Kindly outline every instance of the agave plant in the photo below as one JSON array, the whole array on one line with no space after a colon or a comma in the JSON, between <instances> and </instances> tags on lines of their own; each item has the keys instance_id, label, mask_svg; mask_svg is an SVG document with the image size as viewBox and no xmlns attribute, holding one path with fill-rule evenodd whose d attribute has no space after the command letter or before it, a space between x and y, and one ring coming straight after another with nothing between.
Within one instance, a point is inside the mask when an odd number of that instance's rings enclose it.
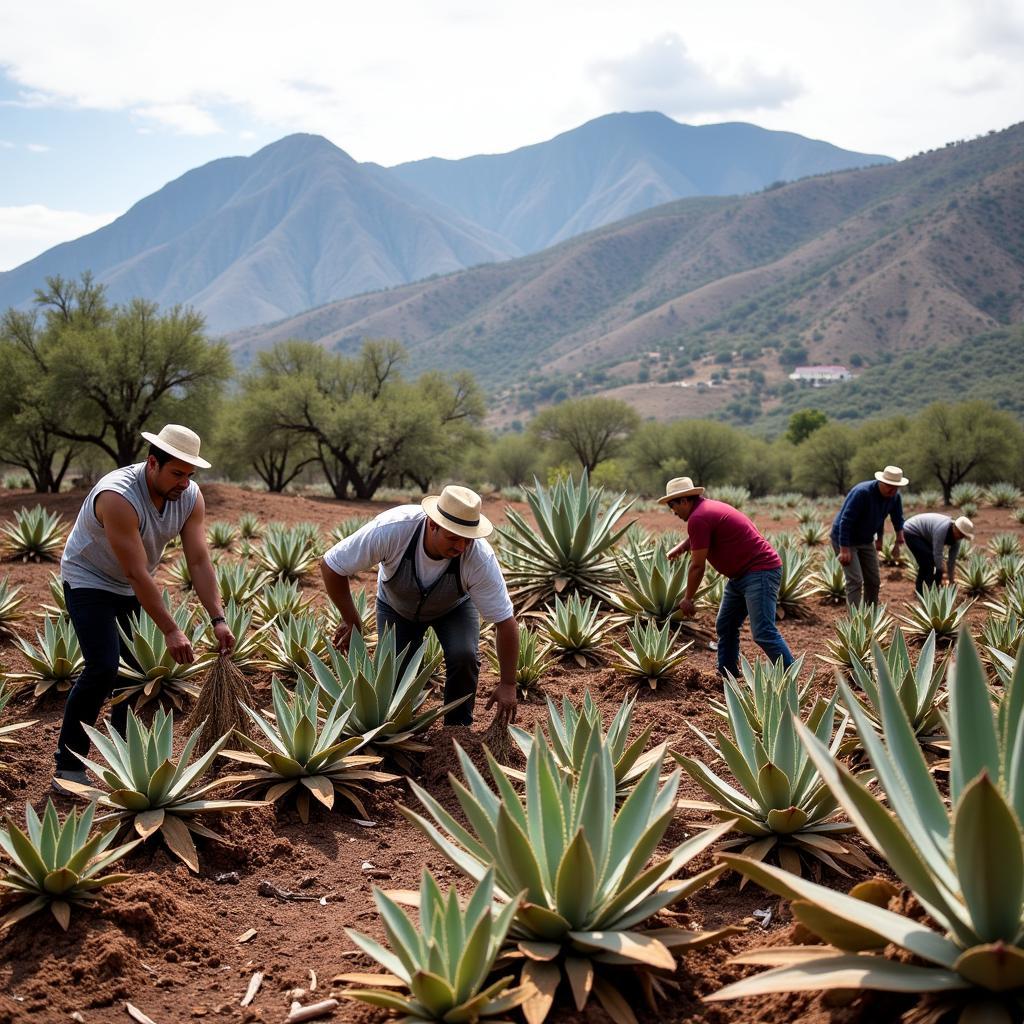
<instances>
[{"instance_id":1,"label":"agave plant","mask_svg":"<svg viewBox=\"0 0 1024 1024\"><path fill-rule=\"evenodd\" d=\"M750 492L746 487L737 485L721 485L713 489L712 497L716 500L723 502L737 509L742 509L750 502Z\"/></svg>"},{"instance_id":2,"label":"agave plant","mask_svg":"<svg viewBox=\"0 0 1024 1024\"><path fill-rule=\"evenodd\" d=\"M238 528L238 534L241 540L256 540L261 538L264 532L262 524L258 516L252 513L243 513L239 519Z\"/></svg>"},{"instance_id":3,"label":"agave plant","mask_svg":"<svg viewBox=\"0 0 1024 1024\"><path fill-rule=\"evenodd\" d=\"M256 619L262 623L268 623L274 620L304 615L311 606L311 599L304 599L297 583L293 581L277 580L256 594L253 600Z\"/></svg>"},{"instance_id":4,"label":"agave plant","mask_svg":"<svg viewBox=\"0 0 1024 1024\"><path fill-rule=\"evenodd\" d=\"M1010 555L1022 555L1020 537L1014 533L1001 533L993 536L988 543L988 549L995 557L999 558Z\"/></svg>"},{"instance_id":5,"label":"agave plant","mask_svg":"<svg viewBox=\"0 0 1024 1024\"><path fill-rule=\"evenodd\" d=\"M4 537L4 553L6 557L27 562L53 561L58 557L63 541L63 521L58 514L50 512L38 505L31 509L19 509L14 512L14 523L6 523L0 526L0 532Z\"/></svg>"},{"instance_id":6,"label":"agave plant","mask_svg":"<svg viewBox=\"0 0 1024 1024\"><path fill-rule=\"evenodd\" d=\"M552 608L547 611L540 625L541 631L554 652L572 657L581 667L586 667L589 659L600 660L599 650L617 621L611 617L601 617L598 605L592 596L582 600L578 594L571 594L566 600L556 597Z\"/></svg>"},{"instance_id":7,"label":"agave plant","mask_svg":"<svg viewBox=\"0 0 1024 1024\"><path fill-rule=\"evenodd\" d=\"M0 640L8 640L16 635L14 631L14 625L23 614L22 607L26 599L20 595L22 588L10 585L10 578L7 574L0 582Z\"/></svg>"},{"instance_id":8,"label":"agave plant","mask_svg":"<svg viewBox=\"0 0 1024 1024\"><path fill-rule=\"evenodd\" d=\"M785 615L798 616L805 612L808 599L816 591L811 575L811 566L815 557L811 551L794 546L783 546L777 550L781 561L781 577L777 603Z\"/></svg>"},{"instance_id":9,"label":"agave plant","mask_svg":"<svg viewBox=\"0 0 1024 1024\"><path fill-rule=\"evenodd\" d=\"M938 508L943 502L943 496L941 491L936 490L926 489L916 493L915 498L917 507L928 509ZM909 508L909 503L905 503Z\"/></svg>"},{"instance_id":10,"label":"agave plant","mask_svg":"<svg viewBox=\"0 0 1024 1024\"><path fill-rule=\"evenodd\" d=\"M907 614L899 617L905 625L908 635L916 639L921 639L933 633L938 640L950 641L957 635L967 610L972 606L972 600L960 604L958 588L954 585L931 585L925 584L912 605L908 606Z\"/></svg>"},{"instance_id":11,"label":"agave plant","mask_svg":"<svg viewBox=\"0 0 1024 1024\"><path fill-rule=\"evenodd\" d=\"M829 530L824 524L816 519L805 523L802 523L798 535L801 544L807 547L817 547L825 544L829 537Z\"/></svg>"},{"instance_id":12,"label":"agave plant","mask_svg":"<svg viewBox=\"0 0 1024 1024\"><path fill-rule=\"evenodd\" d=\"M253 626L253 611L236 602L234 598L229 598L224 605L223 614L227 625L235 639L235 644L229 656L231 661L242 671L248 673L254 671L261 662L263 638L269 624ZM207 624L204 635L205 646L210 652L219 653L219 642L213 624Z\"/></svg>"},{"instance_id":13,"label":"agave plant","mask_svg":"<svg viewBox=\"0 0 1024 1024\"><path fill-rule=\"evenodd\" d=\"M535 488L527 493L527 499L537 525L536 532L521 514L511 508L507 509L507 525L498 529L503 539L502 557L513 598L522 610L550 602L554 596L566 593L594 594L600 600L616 581L616 567L611 551L629 525L616 528L616 523L632 504L621 494L602 512L603 488L592 488L585 471L577 484L572 477L561 478L550 490L535 480Z\"/></svg>"},{"instance_id":14,"label":"agave plant","mask_svg":"<svg viewBox=\"0 0 1024 1024\"><path fill-rule=\"evenodd\" d=\"M0 745L18 745L18 741L12 737L14 733L37 724L36 720L31 721L0 723ZM8 688L5 682L0 681L0 716L2 716L13 695L13 691Z\"/></svg>"},{"instance_id":15,"label":"agave plant","mask_svg":"<svg viewBox=\"0 0 1024 1024\"><path fill-rule=\"evenodd\" d=\"M984 555L977 553L972 555L968 559L958 561L956 568L956 578L958 583L969 596L974 597L986 596L992 592L998 584L996 569Z\"/></svg>"},{"instance_id":16,"label":"agave plant","mask_svg":"<svg viewBox=\"0 0 1024 1024\"><path fill-rule=\"evenodd\" d=\"M1024 620L1011 613L1005 617L989 613L982 625L980 639L983 659L992 663L996 651L1013 659L1024 641Z\"/></svg>"},{"instance_id":17,"label":"agave plant","mask_svg":"<svg viewBox=\"0 0 1024 1024\"><path fill-rule=\"evenodd\" d=\"M122 658L119 672L120 678L132 681L118 693L116 700L121 701L136 697L135 706L139 710L148 703L165 699L170 701L177 710L181 710L183 696L195 697L199 692L190 680L205 669L215 654L210 653L197 655L196 660L189 664L182 664L175 661L167 647L165 636L150 616L143 609L137 614L130 617L130 632L118 627L123 643L134 659L134 665ZM178 627L186 636L194 649L201 648L205 625L197 620L188 604L184 603L168 609Z\"/></svg>"},{"instance_id":18,"label":"agave plant","mask_svg":"<svg viewBox=\"0 0 1024 1024\"><path fill-rule=\"evenodd\" d=\"M646 615L661 621L682 618L678 606L685 594L690 558L688 553L672 562L668 558L668 549L662 539L649 549L631 548L626 555L617 559L619 581L625 593L611 595L610 599L615 606L630 615Z\"/></svg>"},{"instance_id":19,"label":"agave plant","mask_svg":"<svg viewBox=\"0 0 1024 1024\"><path fill-rule=\"evenodd\" d=\"M605 734L601 712L586 689L581 707L577 709L567 697L563 697L561 711L552 699L548 696L546 731L552 754L561 772L578 784L590 743L591 734L597 732L609 748L613 766L617 801L623 801L652 764L662 765L667 747L665 742L645 751L654 726L648 724L633 740L629 739L636 696L631 697L620 705ZM509 733L528 761L534 741L534 735L520 727L510 726ZM506 774L525 783L525 773L506 767Z\"/></svg>"},{"instance_id":20,"label":"agave plant","mask_svg":"<svg viewBox=\"0 0 1024 1024\"><path fill-rule=\"evenodd\" d=\"M618 666L630 675L644 678L651 689L655 689L659 679L680 664L686 658L686 652L693 642L688 642L679 647L674 647L680 631L678 627L673 630L671 622L666 621L660 626L654 622L643 622L638 617L632 626L627 626L628 649L613 639L611 646L618 656Z\"/></svg>"},{"instance_id":21,"label":"agave plant","mask_svg":"<svg viewBox=\"0 0 1024 1024\"><path fill-rule=\"evenodd\" d=\"M53 604L42 604L36 614L42 617L51 616L56 617L67 616L66 598L61 577L57 574L50 571L47 583Z\"/></svg>"},{"instance_id":22,"label":"agave plant","mask_svg":"<svg viewBox=\"0 0 1024 1024\"><path fill-rule=\"evenodd\" d=\"M294 692L290 695L276 675L272 680L273 716L265 716L245 705L244 709L259 730L258 739L236 734L247 750L224 750L221 756L251 766L250 770L231 777L233 781L242 783L241 791L265 791L268 802L276 802L296 789L297 805L302 823L308 823L310 794L326 808L333 809L336 792L350 802L364 819L369 816L359 794L367 792L366 782L389 782L398 780L397 776L374 769L382 760L380 756L354 753L364 744L363 736L345 736L347 720L351 713L340 700L335 701L324 720L320 720L319 687L300 679Z\"/></svg>"},{"instance_id":23,"label":"agave plant","mask_svg":"<svg viewBox=\"0 0 1024 1024\"><path fill-rule=\"evenodd\" d=\"M805 505L797 508L794 513L799 526L803 527L809 524L820 524L817 510L812 506Z\"/></svg>"},{"instance_id":24,"label":"agave plant","mask_svg":"<svg viewBox=\"0 0 1024 1024\"><path fill-rule=\"evenodd\" d=\"M712 801L680 800L680 808L711 813L715 818L731 822L742 837L729 843L758 861L775 851L781 864L800 875L802 858L811 858L845 875L843 864L862 868L870 865L860 850L836 839L855 830L849 822L836 820L839 804L825 785L797 734L794 723L799 720L801 695L795 674L781 673L776 686L766 688L759 694L761 729L751 726L748 694L731 676L724 680L728 734L717 728L714 741L690 723L690 728L728 768L737 784L727 781L698 759L673 752L676 760ZM848 718L837 709L838 693L828 701L818 698L807 716L807 728L837 755L845 735Z\"/></svg>"},{"instance_id":25,"label":"agave plant","mask_svg":"<svg viewBox=\"0 0 1024 1024\"><path fill-rule=\"evenodd\" d=\"M538 728L527 764L524 795L519 797L501 766L487 753L492 787L456 743L465 783L451 776L452 785L469 825L460 824L435 798L411 780L410 787L430 818L402 806L401 810L455 866L477 882L494 869L499 899L509 901L525 889L525 901L517 908L509 934L523 960L520 981L537 987L527 1017L538 1024L548 1015L559 980L565 976L580 1012L593 992L615 1022L631 1021L631 1012L606 975L609 968L626 966L637 971L650 1001L662 987L656 972L671 972L675 966L674 952L710 944L740 929L731 926L703 933L669 926L640 930L653 915L692 894L721 873L714 866L684 881L675 877L684 866L717 841L730 825L709 829L673 848L666 856L647 866L673 817L679 778L678 768L659 789L660 764L652 763L617 812L612 752L598 730L592 731L580 764L578 782L566 776Z\"/></svg>"},{"instance_id":26,"label":"agave plant","mask_svg":"<svg viewBox=\"0 0 1024 1024\"><path fill-rule=\"evenodd\" d=\"M985 602L985 606L1003 618L1014 616L1020 619L1024 619L1024 576L1007 583L1001 602L997 601Z\"/></svg>"},{"instance_id":27,"label":"agave plant","mask_svg":"<svg viewBox=\"0 0 1024 1024\"><path fill-rule=\"evenodd\" d=\"M717 611L722 601L727 578L720 573L710 564L706 563L705 572L695 598L695 605L699 610Z\"/></svg>"},{"instance_id":28,"label":"agave plant","mask_svg":"<svg viewBox=\"0 0 1024 1024\"><path fill-rule=\"evenodd\" d=\"M884 604L875 605L862 603L851 608L848 615L836 621L834 626L835 636L826 641L827 655L818 655L825 661L845 669L852 669L855 660L865 663L869 662L872 643L885 644L893 625L893 619Z\"/></svg>"},{"instance_id":29,"label":"agave plant","mask_svg":"<svg viewBox=\"0 0 1024 1024\"><path fill-rule=\"evenodd\" d=\"M216 578L222 602L225 604L232 600L240 604L250 604L263 589L272 583L270 575L261 569L248 567L241 563L233 562L224 562L216 566Z\"/></svg>"},{"instance_id":30,"label":"agave plant","mask_svg":"<svg viewBox=\"0 0 1024 1024\"><path fill-rule=\"evenodd\" d=\"M821 743L801 729L805 744L830 788L863 835L889 864L928 916L906 917L732 854L722 859L770 890L789 899L797 919L831 946L777 947L740 959L774 967L715 992L715 1000L772 992L859 987L920 994L914 1020L935 1022L957 1013L960 1021L979 1020L1009 1024L1024 1015L1024 832L1024 759L1024 660L1017 663L997 713L993 709L985 673L969 634L962 632L950 678L950 747L949 802L934 781L881 657L876 657L883 730L877 734L850 695L845 694L886 802L833 758ZM895 960L882 952L890 942L903 954Z\"/></svg>"},{"instance_id":31,"label":"agave plant","mask_svg":"<svg viewBox=\"0 0 1024 1024\"><path fill-rule=\"evenodd\" d=\"M776 691L797 688L797 708L803 710L809 698L813 681L813 673L801 687L797 684L803 669L804 659L803 654L787 667L783 664L781 657L774 662L761 655L751 662L741 655L740 662L740 675L738 679L729 674L729 678L736 684L735 693L746 714L751 727L757 734L764 730L765 717L770 707L774 706ZM726 702L712 699L710 705L722 718L728 721L729 713Z\"/></svg>"},{"instance_id":32,"label":"agave plant","mask_svg":"<svg viewBox=\"0 0 1024 1024\"><path fill-rule=\"evenodd\" d=\"M332 541L337 542L345 539L372 521L372 517L366 516L352 516L343 520L329 531Z\"/></svg>"},{"instance_id":33,"label":"agave plant","mask_svg":"<svg viewBox=\"0 0 1024 1024\"><path fill-rule=\"evenodd\" d=\"M1013 508L1012 513L1013 519L1019 524L1024 525L1024 506Z\"/></svg>"},{"instance_id":34,"label":"agave plant","mask_svg":"<svg viewBox=\"0 0 1024 1024\"><path fill-rule=\"evenodd\" d=\"M361 633L352 633L347 654L329 646L323 657L311 656L309 671L299 671L300 680L320 686L328 708L339 702L348 713L341 735L359 737L373 752L392 755L404 766L409 766L408 754L428 751L430 747L419 738L434 721L468 699L464 697L445 705L425 709L432 667L426 659L426 643L410 654L403 666L406 651L397 652L394 629L388 626L371 653Z\"/></svg>"},{"instance_id":35,"label":"agave plant","mask_svg":"<svg viewBox=\"0 0 1024 1024\"><path fill-rule=\"evenodd\" d=\"M210 548L222 551L231 551L239 537L238 529L232 523L223 521L215 521L209 524L207 531L207 538Z\"/></svg>"},{"instance_id":36,"label":"agave plant","mask_svg":"<svg viewBox=\"0 0 1024 1024\"><path fill-rule=\"evenodd\" d=\"M915 666L901 629L896 628L889 648L875 647L875 658L881 658L904 712L919 743L932 744L945 739L946 729L944 718L947 694L942 685L945 664L936 657L936 637L934 633L929 634L923 645ZM881 696L878 681L879 666L873 662L867 665L855 659L852 669L853 680L864 696L851 691L865 718L875 728L881 728L882 718Z\"/></svg>"},{"instance_id":37,"label":"agave plant","mask_svg":"<svg viewBox=\"0 0 1024 1024\"><path fill-rule=\"evenodd\" d=\"M516 683L520 696L524 698L536 691L537 685L551 666L550 649L549 644L541 640L536 632L524 624L519 623L519 646L516 669ZM486 653L493 668L498 671L500 667L496 650L489 646Z\"/></svg>"},{"instance_id":38,"label":"agave plant","mask_svg":"<svg viewBox=\"0 0 1024 1024\"><path fill-rule=\"evenodd\" d=\"M311 657L325 654L328 647L327 626L315 612L282 617L271 623L262 635L263 665L272 671L291 677L296 676L301 669L309 669Z\"/></svg>"},{"instance_id":39,"label":"agave plant","mask_svg":"<svg viewBox=\"0 0 1024 1024\"><path fill-rule=\"evenodd\" d=\"M825 603L840 604L845 601L845 576L842 565L837 554L830 549L826 549L824 560L810 578L812 586L811 594L819 596Z\"/></svg>"},{"instance_id":40,"label":"agave plant","mask_svg":"<svg viewBox=\"0 0 1024 1024\"><path fill-rule=\"evenodd\" d=\"M897 568L908 566L905 547L898 546L898 539L895 534L886 532L883 536L880 557L880 561L883 566Z\"/></svg>"},{"instance_id":41,"label":"agave plant","mask_svg":"<svg viewBox=\"0 0 1024 1024\"><path fill-rule=\"evenodd\" d=\"M985 500L994 507L1001 508L1012 508L1021 501L1021 491L1014 484L1007 482L998 482L987 486L985 493Z\"/></svg>"},{"instance_id":42,"label":"agave plant","mask_svg":"<svg viewBox=\"0 0 1024 1024\"><path fill-rule=\"evenodd\" d=\"M39 647L20 637L16 641L29 665L29 671L12 675L11 679L24 680L34 685L34 697L41 697L54 687L59 693L69 690L75 677L79 674L84 666L84 660L76 633L70 619L65 617L51 618L47 616L44 620L42 631L35 636Z\"/></svg>"},{"instance_id":43,"label":"agave plant","mask_svg":"<svg viewBox=\"0 0 1024 1024\"><path fill-rule=\"evenodd\" d=\"M432 874L424 868L418 899L419 926L386 894L376 887L372 891L391 950L353 928L345 930L354 943L389 972L384 975L342 974L335 981L389 986L385 989L349 989L342 994L348 998L404 1014L403 1019L410 1022L475 1021L500 1016L523 1004L533 992L530 986L511 987L511 974L486 985L520 904L518 896L496 911L494 907L494 871L487 871L474 890L463 911L455 887L450 888L446 898ZM395 987L408 989L408 996L394 992Z\"/></svg>"},{"instance_id":44,"label":"agave plant","mask_svg":"<svg viewBox=\"0 0 1024 1024\"><path fill-rule=\"evenodd\" d=\"M1013 553L995 558L995 571L998 584L1005 587L1009 586L1020 577L1024 575L1024 555Z\"/></svg>"},{"instance_id":45,"label":"agave plant","mask_svg":"<svg viewBox=\"0 0 1024 1024\"><path fill-rule=\"evenodd\" d=\"M91 835L96 805L91 803L80 815L72 808L62 823L52 802L49 798L41 819L28 802L25 808L26 829L22 830L12 822L5 828L0 828L0 847L11 861L11 867L0 879L0 887L29 900L0 918L0 931L47 907L64 930L68 929L72 905L84 906L97 900L99 890L126 879L127 875L101 875L102 871L123 857L142 841L136 840L109 850L118 829L99 830Z\"/></svg>"},{"instance_id":46,"label":"agave plant","mask_svg":"<svg viewBox=\"0 0 1024 1024\"><path fill-rule=\"evenodd\" d=\"M984 498L984 492L981 486L977 484L969 482L964 482L954 486L951 490L950 495L952 505L962 509L965 504L974 504L975 506Z\"/></svg>"},{"instance_id":47,"label":"agave plant","mask_svg":"<svg viewBox=\"0 0 1024 1024\"><path fill-rule=\"evenodd\" d=\"M183 553L166 568L166 579L168 584L180 590L191 591L193 588L192 573L186 557Z\"/></svg>"},{"instance_id":48,"label":"agave plant","mask_svg":"<svg viewBox=\"0 0 1024 1024\"><path fill-rule=\"evenodd\" d=\"M277 580L297 580L314 569L318 556L318 549L309 529L301 525L289 528L274 523L266 529L261 547L256 551L259 564Z\"/></svg>"},{"instance_id":49,"label":"agave plant","mask_svg":"<svg viewBox=\"0 0 1024 1024\"><path fill-rule=\"evenodd\" d=\"M55 780L54 785L72 794L96 801L116 819L123 821L130 819L136 833L144 840L159 832L171 851L193 871L198 873L198 856L192 834L215 840L222 839L199 819L206 815L223 814L263 805L261 801L208 799L207 793L234 782L229 776L198 786L194 785L208 769L228 738L227 733L191 764L191 758L199 739L201 727L195 729L186 740L178 758L174 758L173 714L158 707L148 729L130 708L124 737L107 721L107 737L88 724L83 727L105 764L77 755L84 765L107 786L106 790L61 779Z\"/></svg>"}]
</instances>

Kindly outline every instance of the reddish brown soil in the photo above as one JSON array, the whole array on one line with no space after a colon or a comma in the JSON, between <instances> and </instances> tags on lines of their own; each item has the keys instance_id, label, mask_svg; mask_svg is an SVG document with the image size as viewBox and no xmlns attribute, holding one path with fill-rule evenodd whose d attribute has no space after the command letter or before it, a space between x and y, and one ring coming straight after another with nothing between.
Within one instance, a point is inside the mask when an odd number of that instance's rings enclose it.
<instances>
[{"instance_id":1,"label":"reddish brown soil","mask_svg":"<svg viewBox=\"0 0 1024 1024\"><path fill-rule=\"evenodd\" d=\"M307 989L303 1002L327 996L339 971L371 968L368 959L354 955L345 926L381 935L362 863L368 860L388 875L382 886L415 888L423 866L463 888L463 880L396 809L412 799L405 784L392 784L375 791L368 807L375 826L362 828L341 808L330 814L315 808L307 826L288 805L242 813L215 826L226 835L224 844L200 841L200 875L193 876L156 842L139 849L123 863L131 879L111 888L98 910L74 912L67 934L47 915L40 914L0 938L0 1024L10 1021L66 1022L76 1010L85 1021L126 1021L126 999L159 1024L173 1024L205 1018L280 1021L287 1015L291 989ZM655 1014L637 1009L642 1020L825 1024L897 1019L904 1004L866 993L846 1005L831 1005L815 996L768 998L732 1004L703 1005L700 999L745 971L729 965L729 956L748 946L787 941L790 927L784 906L752 885L740 891L735 876L726 876L681 907L683 919L708 926L746 921L751 930L716 947L685 957L677 973L678 993ZM655 690L641 688L635 720L679 751L704 754L688 723L709 732L716 722L708 700L720 693L713 652L699 641L691 650L687 667ZM13 707L15 717L39 719L10 753L8 770L0 775L0 813L20 819L25 799L41 810L49 793L53 752L61 716L60 697L50 696L36 705L26 698ZM204 487L210 519L236 520L246 511L266 521L314 521L326 530L348 516L373 514L387 506L263 494L212 483ZM474 729L432 730L433 749L422 759L419 781L448 806L454 805L445 775L455 767L453 739L477 759L488 718L480 712ZM583 668L558 664L545 679L545 692L578 698L588 686L609 715L623 697L623 682L609 667ZM841 609L816 605L808 619L783 622L782 629L794 653L807 653L806 673L816 666L819 682L830 678L813 656L821 652ZM5 564L0 570L25 589L30 610L49 600L46 578L55 565ZM1005 511L984 509L977 517L981 545L995 532L1020 530ZM283 889L328 896L327 902L283 902L258 895L263 879ZM883 597L893 609L912 596L912 583L885 569ZM84 494L43 496L42 503L72 520ZM0 519L38 500L35 494L0 492ZM661 510L639 515L642 524L658 531L680 525ZM380 1015L344 1002L333 1019L367 1021ZM255 971L264 972L263 985L250 1008L238 1004ZM528 727L543 717L540 700L522 705L518 721ZM20 669L20 657L9 642L0 645L0 669ZM766 933L752 921L751 911L768 906L777 912ZM560 1000L550 1020L584 1020ZM498 499L487 501L486 513L501 523L505 504ZM679 823L667 834L665 844L679 842L687 833ZM30 615L18 624L22 635L31 636L37 621ZM795 524L764 519L762 525L773 533ZM703 794L684 778L680 793L697 799ZM607 1016L594 1003L584 1019L603 1021ZM217 875L236 873L235 884L217 884ZM494 681L485 659L482 692ZM256 677L257 692L267 695L269 679ZM251 927L257 935L243 945L236 940ZM743 651L755 654L747 632ZM309 993L312 970L318 987ZM305 585L318 595L316 581ZM63 810L71 803L57 796Z\"/></svg>"}]
</instances>

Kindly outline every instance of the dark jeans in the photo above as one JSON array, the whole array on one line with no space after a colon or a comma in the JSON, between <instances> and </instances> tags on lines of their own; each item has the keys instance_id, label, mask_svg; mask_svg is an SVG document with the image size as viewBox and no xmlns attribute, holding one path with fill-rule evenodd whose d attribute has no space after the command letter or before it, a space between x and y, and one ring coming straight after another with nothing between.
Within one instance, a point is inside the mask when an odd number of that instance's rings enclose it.
<instances>
[{"instance_id":1,"label":"dark jeans","mask_svg":"<svg viewBox=\"0 0 1024 1024\"><path fill-rule=\"evenodd\" d=\"M735 677L739 675L740 628L749 614L753 639L773 662L781 658L787 668L794 659L776 624L775 617L778 594L781 581L781 567L771 570L751 571L726 583L721 604L716 620L718 669L720 674L728 672Z\"/></svg>"},{"instance_id":2,"label":"dark jeans","mask_svg":"<svg viewBox=\"0 0 1024 1024\"><path fill-rule=\"evenodd\" d=\"M846 583L846 594L847 604L850 609L861 603L876 605L878 601L881 581L878 554L875 543L871 542L865 545L854 545L850 548L852 556L850 564L842 566ZM841 552L839 546L833 539L832 546L837 555Z\"/></svg>"},{"instance_id":3,"label":"dark jeans","mask_svg":"<svg viewBox=\"0 0 1024 1024\"><path fill-rule=\"evenodd\" d=\"M378 599L376 605L377 632L381 634L386 626L391 626L395 632L396 649L400 652L408 645L407 659L418 649L428 628L433 628L443 649L445 668L444 704L469 694L473 696L445 716L445 725L471 726L480 669L479 648L479 616L471 600L465 601L440 618L427 622L414 622L401 617L388 605Z\"/></svg>"},{"instance_id":4,"label":"dark jeans","mask_svg":"<svg viewBox=\"0 0 1024 1024\"><path fill-rule=\"evenodd\" d=\"M906 543L918 566L915 587L916 592L920 594L926 584L930 585L938 583L942 576L943 564L936 565L934 561L934 554L931 543L913 535L906 534Z\"/></svg>"},{"instance_id":5,"label":"dark jeans","mask_svg":"<svg viewBox=\"0 0 1024 1024\"><path fill-rule=\"evenodd\" d=\"M136 664L118 634L118 623L126 632L130 632L130 615L139 613L140 605L135 596L125 596L94 588L71 588L65 585L64 592L69 615L76 632L85 662L85 666L68 694L55 758L58 770L83 770L83 766L75 754L87 755L91 744L82 724L95 725L103 704L117 685L119 660L122 654L130 664ZM112 709L112 724L123 735L126 729L128 702L124 700Z\"/></svg>"}]
</instances>

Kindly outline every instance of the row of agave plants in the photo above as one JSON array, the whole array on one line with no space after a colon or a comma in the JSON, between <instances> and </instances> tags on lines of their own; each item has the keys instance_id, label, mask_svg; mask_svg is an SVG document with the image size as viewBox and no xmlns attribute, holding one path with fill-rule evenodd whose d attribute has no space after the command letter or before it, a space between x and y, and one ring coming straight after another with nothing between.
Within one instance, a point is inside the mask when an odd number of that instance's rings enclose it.
<instances>
[{"instance_id":1,"label":"row of agave plants","mask_svg":"<svg viewBox=\"0 0 1024 1024\"><path fill-rule=\"evenodd\" d=\"M531 733L512 727L512 738L526 758L525 771L501 764L488 753L485 773L458 749L461 777L451 776L461 820L424 788L409 782L419 807L400 810L475 887L465 903L425 871L418 893L374 891L386 942L350 930L353 941L384 968L384 975L351 974L349 996L423 1020L470 1020L522 1009L528 1021L544 1020L560 987L581 1011L593 995L616 1022L636 1020L622 985L628 972L651 1007L676 984L677 956L742 930L735 924L709 930L678 926L666 911L731 869L791 901L793 915L820 943L746 951L736 962L768 967L707 997L714 1000L801 989L874 987L919 996L915 1020L938 1022L953 1010L964 1020L1015 1021L1024 1009L1024 656L997 661L994 682L966 632L944 667L931 636L916 659L898 631L887 649L875 643L869 663L857 662L828 699L799 682L800 668L756 662L725 683L715 736L698 734L711 760L673 752L677 768L666 770L667 744L650 745L652 728L632 729L634 698L622 705L607 728L593 700L548 702L546 722ZM86 762L96 786L66 786L91 801L85 813L26 810L25 828L0 829L0 846L13 866L1 883L24 901L3 920L7 926L47 906L65 926L74 903L88 903L121 877L103 872L157 833L195 871L199 865L193 836L216 839L207 818L291 796L332 806L339 796L363 814L360 796L368 784L398 779L381 761L422 749L421 732L443 708L423 713L429 671L419 650L403 674L387 631L373 653L356 637L351 651L287 687L274 678L272 712L245 707L255 735L227 751L228 735L200 754L195 732L173 757L173 715L159 709L148 728L131 712L126 733L91 731L97 758ZM929 917L890 909L896 888L876 879L842 892L804 877L870 866L863 841L886 863ZM661 842L680 809L694 827L692 837L665 851ZM246 771L202 782L217 755L242 763ZM705 791L707 801L679 800L683 772ZM714 847L718 862L686 876L683 869ZM935 780L940 773L949 779L949 803ZM225 799L210 794L229 786L237 791ZM401 908L416 905L418 920Z\"/></svg>"}]
</instances>

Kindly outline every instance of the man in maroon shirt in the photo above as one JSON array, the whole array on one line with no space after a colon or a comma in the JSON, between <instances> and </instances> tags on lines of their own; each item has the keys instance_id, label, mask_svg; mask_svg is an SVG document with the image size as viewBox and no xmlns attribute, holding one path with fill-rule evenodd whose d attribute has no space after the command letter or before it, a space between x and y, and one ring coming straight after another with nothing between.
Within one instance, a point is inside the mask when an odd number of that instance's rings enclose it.
<instances>
[{"instance_id":1,"label":"man in maroon shirt","mask_svg":"<svg viewBox=\"0 0 1024 1024\"><path fill-rule=\"evenodd\" d=\"M749 614L753 639L773 662L781 659L786 668L792 663L793 657L775 622L776 605L781 579L781 559L750 519L738 510L723 502L703 498L704 487L695 487L689 476L669 480L665 496L658 500L687 524L688 538L667 553L672 560L689 550L691 557L685 596L678 605L684 616L692 617L696 612L694 600L708 563L728 579L716 620L718 669L721 674L739 675L740 628Z\"/></svg>"}]
</instances>

